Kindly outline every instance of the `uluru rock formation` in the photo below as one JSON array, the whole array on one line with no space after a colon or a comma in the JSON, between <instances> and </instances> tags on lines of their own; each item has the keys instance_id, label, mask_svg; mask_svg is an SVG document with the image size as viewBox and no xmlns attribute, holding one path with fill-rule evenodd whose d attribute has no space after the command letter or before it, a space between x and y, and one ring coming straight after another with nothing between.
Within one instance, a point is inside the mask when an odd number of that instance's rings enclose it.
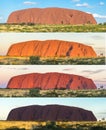
<instances>
[{"instance_id":1,"label":"uluru rock formation","mask_svg":"<svg viewBox=\"0 0 106 130\"><path fill-rule=\"evenodd\" d=\"M21 89L26 88L38 88L43 90L52 89L70 89L74 90L83 89L96 89L96 87L93 81L90 79L84 77L71 74L67 74L54 72L52 73L35 73L20 75L13 77L12 77L8 83L7 88L23 88Z\"/></svg>"},{"instance_id":2,"label":"uluru rock formation","mask_svg":"<svg viewBox=\"0 0 106 130\"><path fill-rule=\"evenodd\" d=\"M7 22L8 23L27 23L44 24L73 24L71 25L80 24L96 24L96 21L92 15L93 14L89 14L81 11L71 9L59 8L30 8L28 9L20 10L12 12L9 16Z\"/></svg>"},{"instance_id":3,"label":"uluru rock formation","mask_svg":"<svg viewBox=\"0 0 106 130\"><path fill-rule=\"evenodd\" d=\"M32 56L49 57L69 57L76 58L76 57L82 58L86 57L84 58L95 57L97 56L95 52L91 46L83 45L85 44L75 42L71 42L59 40L50 40L42 41L32 40L34 41L29 41L18 43L11 45L7 53L8 56Z\"/></svg>"},{"instance_id":4,"label":"uluru rock formation","mask_svg":"<svg viewBox=\"0 0 106 130\"><path fill-rule=\"evenodd\" d=\"M22 107L11 110L7 118L7 120L16 121L94 121L98 120L96 118L91 111L85 110L81 108L73 107L58 105L48 105L44 106L34 105L32 106L30 106Z\"/></svg>"}]
</instances>

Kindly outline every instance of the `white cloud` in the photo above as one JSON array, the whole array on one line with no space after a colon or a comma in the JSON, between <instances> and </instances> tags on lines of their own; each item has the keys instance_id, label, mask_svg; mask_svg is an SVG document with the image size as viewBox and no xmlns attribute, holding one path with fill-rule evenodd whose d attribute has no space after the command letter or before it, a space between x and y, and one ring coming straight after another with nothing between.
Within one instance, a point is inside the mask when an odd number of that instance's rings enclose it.
<instances>
[{"instance_id":1,"label":"white cloud","mask_svg":"<svg viewBox=\"0 0 106 130\"><path fill-rule=\"evenodd\" d=\"M38 4L36 2L26 1L22 4L27 5L33 5Z\"/></svg>"},{"instance_id":2,"label":"white cloud","mask_svg":"<svg viewBox=\"0 0 106 130\"><path fill-rule=\"evenodd\" d=\"M91 12L87 12L85 13L91 14Z\"/></svg>"},{"instance_id":3,"label":"white cloud","mask_svg":"<svg viewBox=\"0 0 106 130\"><path fill-rule=\"evenodd\" d=\"M100 2L99 5L102 6L104 5L104 2Z\"/></svg>"},{"instance_id":4,"label":"white cloud","mask_svg":"<svg viewBox=\"0 0 106 130\"><path fill-rule=\"evenodd\" d=\"M76 4L77 7L89 7L89 4L87 3L84 3L80 4Z\"/></svg>"},{"instance_id":5,"label":"white cloud","mask_svg":"<svg viewBox=\"0 0 106 130\"><path fill-rule=\"evenodd\" d=\"M92 15L96 18L105 19L106 19L106 15L100 15L95 13L95 14Z\"/></svg>"},{"instance_id":6,"label":"white cloud","mask_svg":"<svg viewBox=\"0 0 106 130\"><path fill-rule=\"evenodd\" d=\"M81 0L70 0L73 2L79 2Z\"/></svg>"},{"instance_id":7,"label":"white cloud","mask_svg":"<svg viewBox=\"0 0 106 130\"><path fill-rule=\"evenodd\" d=\"M106 19L106 15L102 15L94 13L93 15L91 12L87 12L88 14L92 14L95 18Z\"/></svg>"}]
</instances>

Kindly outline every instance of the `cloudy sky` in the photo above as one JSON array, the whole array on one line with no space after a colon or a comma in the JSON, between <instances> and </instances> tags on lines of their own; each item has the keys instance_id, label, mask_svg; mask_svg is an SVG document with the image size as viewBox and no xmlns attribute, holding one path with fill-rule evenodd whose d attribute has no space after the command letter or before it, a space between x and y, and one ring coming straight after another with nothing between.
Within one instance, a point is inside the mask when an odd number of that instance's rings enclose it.
<instances>
[{"instance_id":1,"label":"cloudy sky","mask_svg":"<svg viewBox=\"0 0 106 130\"><path fill-rule=\"evenodd\" d=\"M40 99L36 98L3 98L1 99L0 100L0 120L6 120L7 116L11 109L24 106L33 105L42 105L53 104L57 104L69 106L73 106L82 108L87 110L91 110L94 114L98 120L104 117L105 119L106 117L106 98L38 98Z\"/></svg>"},{"instance_id":2,"label":"cloudy sky","mask_svg":"<svg viewBox=\"0 0 106 130\"><path fill-rule=\"evenodd\" d=\"M6 0L2 0L1 2L0 0L0 22L6 22L8 17L10 13L16 10L18 10L28 8L37 8L54 7L58 7L74 9L80 10L85 12L92 13L93 15L96 19L98 23L102 22L106 22L106 1L104 0L9 0L11 1Z\"/></svg>"},{"instance_id":3,"label":"cloudy sky","mask_svg":"<svg viewBox=\"0 0 106 130\"><path fill-rule=\"evenodd\" d=\"M30 73L36 73L36 72L40 73L53 72L57 72L70 74L74 74L82 76L89 78L93 80L97 87L104 86L105 90L106 88L106 66L104 65L100 66L102 65L85 65L87 66L83 65L58 65L60 66L54 65L36 65L32 66L28 65L17 65L11 66L13 65L5 66L1 65L0 68L0 88L4 88L8 85L7 84L11 77L18 75Z\"/></svg>"},{"instance_id":4,"label":"cloudy sky","mask_svg":"<svg viewBox=\"0 0 106 130\"><path fill-rule=\"evenodd\" d=\"M92 46L95 51L99 56L102 52L105 56L106 36L106 34L104 33L0 33L0 55L6 55L7 52L9 47L13 44L19 42L33 40L46 40L53 39L69 41L73 41L82 43L86 45Z\"/></svg>"}]
</instances>

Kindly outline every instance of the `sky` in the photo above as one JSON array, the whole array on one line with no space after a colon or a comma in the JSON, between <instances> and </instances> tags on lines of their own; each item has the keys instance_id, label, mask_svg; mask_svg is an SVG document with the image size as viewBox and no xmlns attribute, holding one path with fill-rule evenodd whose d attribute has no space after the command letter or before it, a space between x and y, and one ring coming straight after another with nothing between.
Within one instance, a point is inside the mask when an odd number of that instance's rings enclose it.
<instances>
[{"instance_id":1,"label":"sky","mask_svg":"<svg viewBox=\"0 0 106 130\"><path fill-rule=\"evenodd\" d=\"M7 0L1 0L0 3L0 22L2 23L6 22L8 17L11 12L18 10L29 8L40 8L53 7L57 7L73 9L79 10L89 13L93 14L93 15L96 19L98 23L101 23L106 22L106 0L9 0L11 1Z\"/></svg>"},{"instance_id":2,"label":"sky","mask_svg":"<svg viewBox=\"0 0 106 130\"><path fill-rule=\"evenodd\" d=\"M0 101L0 120L6 120L7 117L11 109L12 110L14 108L25 106L34 105L41 105L56 104L70 106L78 107L81 108L92 111L98 120L104 117L106 120L106 98L38 98L40 99L36 98L1 98Z\"/></svg>"},{"instance_id":3,"label":"sky","mask_svg":"<svg viewBox=\"0 0 106 130\"><path fill-rule=\"evenodd\" d=\"M74 65L69 66L71 65L58 65L60 66L54 65L36 65L32 66L28 65L11 65L7 66L1 65L0 68L0 88L6 88L7 85L9 80L11 79L11 77L18 75L26 74L31 73L42 73L53 72L57 72L69 74L73 74L82 76L92 79L97 87L99 88L100 86L104 86L105 90L106 88L106 66L104 65L100 66L102 65Z\"/></svg>"},{"instance_id":4,"label":"sky","mask_svg":"<svg viewBox=\"0 0 106 130\"><path fill-rule=\"evenodd\" d=\"M82 43L86 45L92 46L95 51L98 54L96 55L100 55L102 52L104 56L105 55L106 39L106 34L104 33L0 33L0 55L6 55L7 52L10 46L15 43L24 41L35 40L50 40L54 39L68 41L73 41Z\"/></svg>"}]
</instances>

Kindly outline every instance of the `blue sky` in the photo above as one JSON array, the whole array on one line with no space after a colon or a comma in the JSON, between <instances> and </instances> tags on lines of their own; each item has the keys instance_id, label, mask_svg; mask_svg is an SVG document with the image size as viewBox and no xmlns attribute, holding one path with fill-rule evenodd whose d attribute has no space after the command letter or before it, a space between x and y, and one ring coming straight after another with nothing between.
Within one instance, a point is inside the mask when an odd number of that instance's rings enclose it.
<instances>
[{"instance_id":1,"label":"blue sky","mask_svg":"<svg viewBox=\"0 0 106 130\"><path fill-rule=\"evenodd\" d=\"M101 119L102 117L106 118L106 98L38 98L40 99L36 98L4 98L0 99L0 106L1 104L0 111L0 120L4 120L8 117L7 116L11 109L23 106L34 105L42 105L53 104L57 104L71 106L79 107L87 110L91 110L93 112L97 119Z\"/></svg>"},{"instance_id":2,"label":"blue sky","mask_svg":"<svg viewBox=\"0 0 106 130\"><path fill-rule=\"evenodd\" d=\"M92 13L96 19L98 23L101 22L106 22L106 0L9 0L11 1L6 0L2 0L1 2L0 0L0 22L6 22L7 19L9 15L12 11L28 8L37 8L54 7L58 7L74 9L80 10L86 12Z\"/></svg>"}]
</instances>

